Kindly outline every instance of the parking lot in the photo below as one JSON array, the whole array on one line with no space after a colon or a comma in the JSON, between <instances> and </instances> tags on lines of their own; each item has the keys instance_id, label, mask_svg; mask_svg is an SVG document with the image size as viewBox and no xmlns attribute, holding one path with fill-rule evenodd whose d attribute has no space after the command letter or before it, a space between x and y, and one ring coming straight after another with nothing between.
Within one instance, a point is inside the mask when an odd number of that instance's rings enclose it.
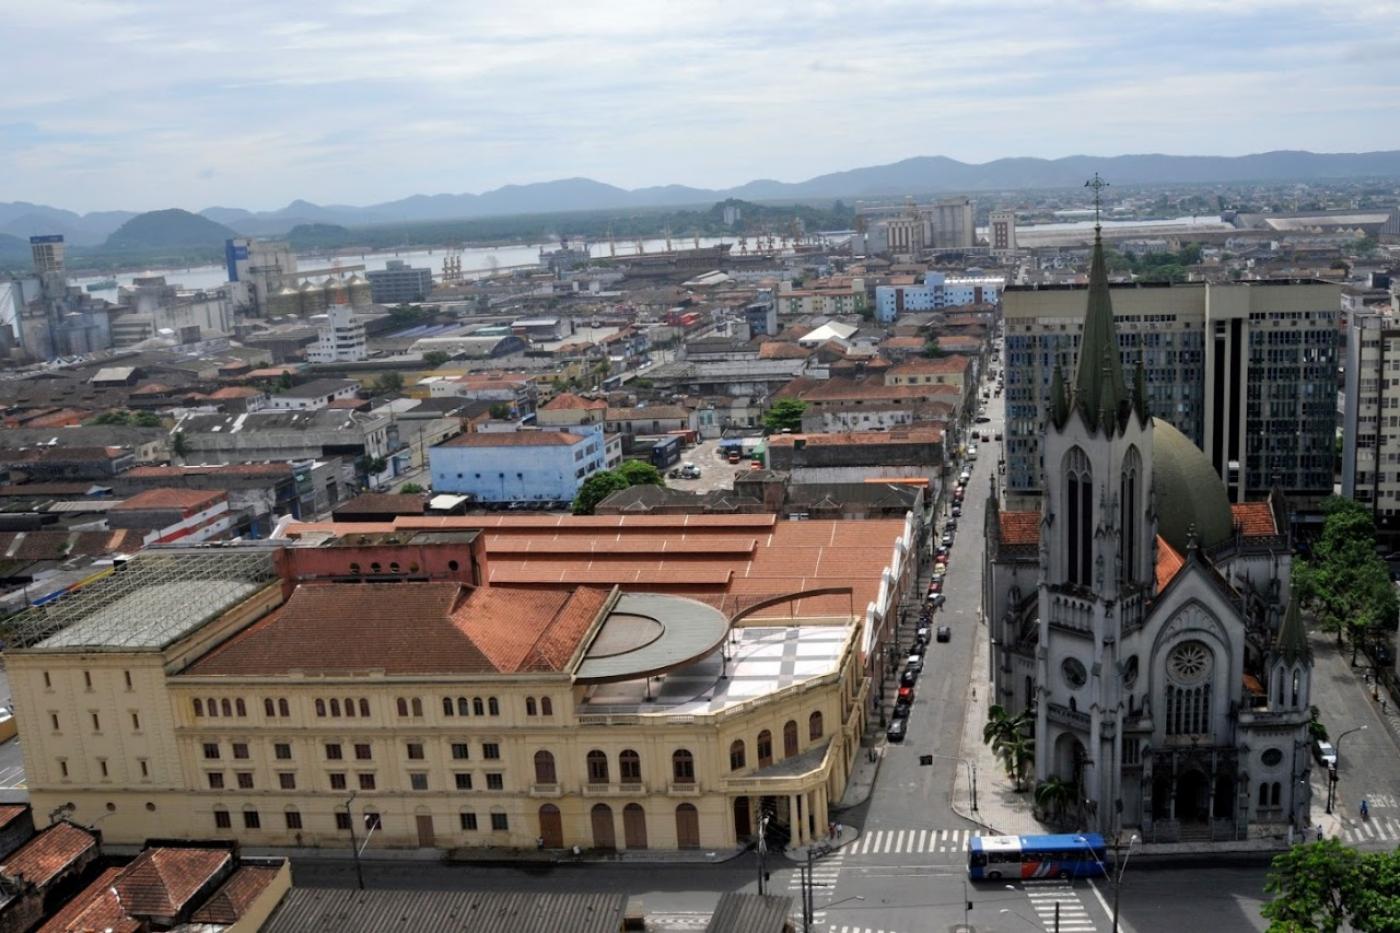
<instances>
[{"instance_id":1,"label":"parking lot","mask_svg":"<svg viewBox=\"0 0 1400 933\"><path fill-rule=\"evenodd\" d=\"M697 479L672 478L667 469L666 486L679 490L701 493L717 490L732 490L734 477L738 473L750 471L747 461L734 466L718 455L719 439L704 440L694 447L684 451L680 463L693 463L701 470L701 476Z\"/></svg>"}]
</instances>

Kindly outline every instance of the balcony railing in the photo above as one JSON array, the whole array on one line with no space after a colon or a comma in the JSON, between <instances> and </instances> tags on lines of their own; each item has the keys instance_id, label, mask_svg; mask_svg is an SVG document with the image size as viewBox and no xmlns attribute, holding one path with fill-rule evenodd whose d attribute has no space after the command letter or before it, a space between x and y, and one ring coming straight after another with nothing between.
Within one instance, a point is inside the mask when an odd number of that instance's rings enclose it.
<instances>
[{"instance_id":1,"label":"balcony railing","mask_svg":"<svg viewBox=\"0 0 1400 933\"><path fill-rule=\"evenodd\" d=\"M1049 623L1065 630L1084 633L1092 633L1094 613L1093 603L1088 600L1053 591L1050 595Z\"/></svg>"},{"instance_id":2,"label":"balcony railing","mask_svg":"<svg viewBox=\"0 0 1400 933\"><path fill-rule=\"evenodd\" d=\"M1090 724L1090 716L1086 713L1076 710L1072 710L1066 706L1055 703L1047 703L1047 713L1050 720L1059 724L1081 729L1088 729Z\"/></svg>"}]
</instances>

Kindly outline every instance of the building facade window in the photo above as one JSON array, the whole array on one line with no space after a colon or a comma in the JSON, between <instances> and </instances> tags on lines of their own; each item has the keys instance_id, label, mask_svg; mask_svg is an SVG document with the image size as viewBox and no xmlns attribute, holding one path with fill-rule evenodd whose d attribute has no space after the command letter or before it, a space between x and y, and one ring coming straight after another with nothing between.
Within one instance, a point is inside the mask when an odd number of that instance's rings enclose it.
<instances>
[{"instance_id":1,"label":"building facade window","mask_svg":"<svg viewBox=\"0 0 1400 933\"><path fill-rule=\"evenodd\" d=\"M537 784L547 785L556 784L557 780L554 757L551 752L544 750L535 752L534 758L535 780Z\"/></svg>"},{"instance_id":2,"label":"building facade window","mask_svg":"<svg viewBox=\"0 0 1400 933\"><path fill-rule=\"evenodd\" d=\"M621 752L619 756L620 781L625 784L639 784L642 780L640 756L636 751L628 749Z\"/></svg>"},{"instance_id":3,"label":"building facade window","mask_svg":"<svg viewBox=\"0 0 1400 933\"><path fill-rule=\"evenodd\" d=\"M742 740L734 740L731 744L729 753L730 767L731 771L736 771L744 768L746 764L745 746Z\"/></svg>"},{"instance_id":4,"label":"building facade window","mask_svg":"<svg viewBox=\"0 0 1400 933\"><path fill-rule=\"evenodd\" d=\"M606 784L609 780L609 773L608 760L606 754L600 750L591 750L586 757L586 761L588 780L589 784Z\"/></svg>"},{"instance_id":5,"label":"building facade window","mask_svg":"<svg viewBox=\"0 0 1400 933\"><path fill-rule=\"evenodd\" d=\"M689 784L694 783L694 756L689 750L681 749L674 752L672 756L674 782L678 784Z\"/></svg>"}]
</instances>

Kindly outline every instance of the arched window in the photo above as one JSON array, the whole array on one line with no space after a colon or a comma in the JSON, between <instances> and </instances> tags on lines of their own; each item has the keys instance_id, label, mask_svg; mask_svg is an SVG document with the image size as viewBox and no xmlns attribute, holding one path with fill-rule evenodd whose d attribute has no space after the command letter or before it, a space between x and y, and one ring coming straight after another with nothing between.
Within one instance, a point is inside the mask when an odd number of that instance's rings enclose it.
<instances>
[{"instance_id":1,"label":"arched window","mask_svg":"<svg viewBox=\"0 0 1400 933\"><path fill-rule=\"evenodd\" d=\"M1266 782L1259 785L1258 802L1258 807L1264 807L1268 806L1269 794L1269 786Z\"/></svg>"},{"instance_id":2,"label":"arched window","mask_svg":"<svg viewBox=\"0 0 1400 933\"><path fill-rule=\"evenodd\" d=\"M370 714L370 706L367 698L360 698L359 703L360 713L361 717L368 718Z\"/></svg>"},{"instance_id":3,"label":"arched window","mask_svg":"<svg viewBox=\"0 0 1400 933\"><path fill-rule=\"evenodd\" d=\"M731 771L736 771L744 768L746 764L745 748L743 740L734 740L731 744L729 754Z\"/></svg>"},{"instance_id":4,"label":"arched window","mask_svg":"<svg viewBox=\"0 0 1400 933\"><path fill-rule=\"evenodd\" d=\"M345 698L345 712L347 717L355 718L355 703L353 698Z\"/></svg>"},{"instance_id":5,"label":"arched window","mask_svg":"<svg viewBox=\"0 0 1400 933\"><path fill-rule=\"evenodd\" d=\"M193 698L193 712L196 717L204 717L204 708L203 701L198 698Z\"/></svg>"},{"instance_id":6,"label":"arched window","mask_svg":"<svg viewBox=\"0 0 1400 933\"><path fill-rule=\"evenodd\" d=\"M1281 801L1281 782L1272 782L1270 793L1271 805L1274 806L1279 806Z\"/></svg>"},{"instance_id":7,"label":"arched window","mask_svg":"<svg viewBox=\"0 0 1400 933\"><path fill-rule=\"evenodd\" d=\"M541 715L546 716L552 716L553 714L551 697L542 697L540 700Z\"/></svg>"},{"instance_id":8,"label":"arched window","mask_svg":"<svg viewBox=\"0 0 1400 933\"><path fill-rule=\"evenodd\" d=\"M460 716L468 716L470 713L470 708L467 698L463 697L459 697L457 700L457 711Z\"/></svg>"},{"instance_id":9,"label":"arched window","mask_svg":"<svg viewBox=\"0 0 1400 933\"><path fill-rule=\"evenodd\" d=\"M275 705L273 699L269 697L264 699L264 711L266 717L275 718L276 714L275 709Z\"/></svg>"},{"instance_id":10,"label":"arched window","mask_svg":"<svg viewBox=\"0 0 1400 933\"><path fill-rule=\"evenodd\" d=\"M290 717L289 701L285 698L278 698L278 705L279 715L282 717Z\"/></svg>"},{"instance_id":11,"label":"arched window","mask_svg":"<svg viewBox=\"0 0 1400 933\"><path fill-rule=\"evenodd\" d=\"M454 714L454 705L452 699L449 697L442 697L443 716L448 717L452 717Z\"/></svg>"},{"instance_id":12,"label":"arched window","mask_svg":"<svg viewBox=\"0 0 1400 933\"><path fill-rule=\"evenodd\" d=\"M608 760L606 754L600 750L593 750L587 753L586 759L588 782L592 784L607 784L609 780Z\"/></svg>"},{"instance_id":13,"label":"arched window","mask_svg":"<svg viewBox=\"0 0 1400 933\"><path fill-rule=\"evenodd\" d=\"M694 784L694 759L692 753L684 748L674 752L672 756L673 774L673 781L678 784Z\"/></svg>"},{"instance_id":14,"label":"arched window","mask_svg":"<svg viewBox=\"0 0 1400 933\"><path fill-rule=\"evenodd\" d=\"M526 710L527 716L537 716L537 705L534 697L526 697Z\"/></svg>"},{"instance_id":15,"label":"arched window","mask_svg":"<svg viewBox=\"0 0 1400 933\"><path fill-rule=\"evenodd\" d=\"M499 716L499 704L497 698L491 696L488 700L488 712L490 716Z\"/></svg>"},{"instance_id":16,"label":"arched window","mask_svg":"<svg viewBox=\"0 0 1400 933\"><path fill-rule=\"evenodd\" d=\"M1137 495L1140 484L1141 459L1136 447L1132 445L1124 458L1120 483L1120 503L1119 540L1120 574L1122 580L1131 582L1137 580L1138 540L1138 517L1139 511Z\"/></svg>"},{"instance_id":17,"label":"arched window","mask_svg":"<svg viewBox=\"0 0 1400 933\"><path fill-rule=\"evenodd\" d=\"M219 717L217 700L213 697L207 699L207 705L208 715L211 717Z\"/></svg>"},{"instance_id":18,"label":"arched window","mask_svg":"<svg viewBox=\"0 0 1400 933\"><path fill-rule=\"evenodd\" d=\"M1092 469L1087 456L1077 445L1065 454L1062 470L1064 479L1066 527L1065 549L1067 556L1066 580L1071 584L1088 586L1092 583L1093 499Z\"/></svg>"},{"instance_id":19,"label":"arched window","mask_svg":"<svg viewBox=\"0 0 1400 933\"><path fill-rule=\"evenodd\" d=\"M809 740L815 741L823 737L824 731L823 714L819 711L815 711L809 717Z\"/></svg>"},{"instance_id":20,"label":"arched window","mask_svg":"<svg viewBox=\"0 0 1400 933\"><path fill-rule=\"evenodd\" d=\"M413 716L421 718L423 715L423 706L421 698L413 697L411 703Z\"/></svg>"},{"instance_id":21,"label":"arched window","mask_svg":"<svg viewBox=\"0 0 1400 933\"><path fill-rule=\"evenodd\" d=\"M242 697L235 700L235 705L236 715L240 718L245 718L247 714L247 710L245 701Z\"/></svg>"},{"instance_id":22,"label":"arched window","mask_svg":"<svg viewBox=\"0 0 1400 933\"><path fill-rule=\"evenodd\" d=\"M408 717L408 707L407 700L401 697L396 699L396 707L397 715L401 717Z\"/></svg>"},{"instance_id":23,"label":"arched window","mask_svg":"<svg viewBox=\"0 0 1400 933\"><path fill-rule=\"evenodd\" d=\"M542 749L534 754L535 783L548 785L557 783L555 760L551 752Z\"/></svg>"},{"instance_id":24,"label":"arched window","mask_svg":"<svg viewBox=\"0 0 1400 933\"><path fill-rule=\"evenodd\" d=\"M221 715L226 718L232 718L232 704L228 698L222 698L220 702Z\"/></svg>"},{"instance_id":25,"label":"arched window","mask_svg":"<svg viewBox=\"0 0 1400 933\"><path fill-rule=\"evenodd\" d=\"M480 716L485 715L483 700L479 697L475 697L473 700L473 711L476 716Z\"/></svg>"},{"instance_id":26,"label":"arched window","mask_svg":"<svg viewBox=\"0 0 1400 933\"><path fill-rule=\"evenodd\" d=\"M784 757L791 757L797 755L799 746L798 727L795 720L789 720L784 724L783 733Z\"/></svg>"},{"instance_id":27,"label":"arched window","mask_svg":"<svg viewBox=\"0 0 1400 933\"><path fill-rule=\"evenodd\" d=\"M317 698L315 701L315 713L317 717L324 717L326 714L326 707L324 699Z\"/></svg>"},{"instance_id":28,"label":"arched window","mask_svg":"<svg viewBox=\"0 0 1400 933\"><path fill-rule=\"evenodd\" d=\"M1300 671L1295 668L1292 673L1291 682L1291 686L1292 706L1296 708L1300 705L1300 696L1301 680Z\"/></svg>"},{"instance_id":29,"label":"arched window","mask_svg":"<svg viewBox=\"0 0 1400 933\"><path fill-rule=\"evenodd\" d=\"M329 702L330 715L333 717L341 717L340 701L336 698L331 698Z\"/></svg>"},{"instance_id":30,"label":"arched window","mask_svg":"<svg viewBox=\"0 0 1400 933\"><path fill-rule=\"evenodd\" d=\"M756 752L758 760L758 767L762 768L772 764L772 736L770 731L766 729L761 731L758 735L756 743Z\"/></svg>"},{"instance_id":31,"label":"arched window","mask_svg":"<svg viewBox=\"0 0 1400 933\"><path fill-rule=\"evenodd\" d=\"M619 758L620 781L624 784L638 784L642 781L640 757L636 751L628 749L621 752Z\"/></svg>"}]
</instances>

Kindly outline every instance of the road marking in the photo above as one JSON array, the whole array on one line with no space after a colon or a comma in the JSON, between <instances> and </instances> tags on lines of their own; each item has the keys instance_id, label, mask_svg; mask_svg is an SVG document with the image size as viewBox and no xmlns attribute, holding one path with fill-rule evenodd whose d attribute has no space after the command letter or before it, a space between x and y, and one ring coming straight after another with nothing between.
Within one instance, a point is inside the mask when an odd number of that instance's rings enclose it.
<instances>
[{"instance_id":1,"label":"road marking","mask_svg":"<svg viewBox=\"0 0 1400 933\"><path fill-rule=\"evenodd\" d=\"M1091 878L1088 883L1103 911L1105 916L1110 918L1113 916L1113 912L1097 885ZM1119 917L1118 929L1126 931L1131 929L1123 918Z\"/></svg>"},{"instance_id":2,"label":"road marking","mask_svg":"<svg viewBox=\"0 0 1400 933\"><path fill-rule=\"evenodd\" d=\"M972 838L979 833L971 830L877 830L866 830L858 840L841 850L853 855L939 853L966 852Z\"/></svg>"}]
</instances>

